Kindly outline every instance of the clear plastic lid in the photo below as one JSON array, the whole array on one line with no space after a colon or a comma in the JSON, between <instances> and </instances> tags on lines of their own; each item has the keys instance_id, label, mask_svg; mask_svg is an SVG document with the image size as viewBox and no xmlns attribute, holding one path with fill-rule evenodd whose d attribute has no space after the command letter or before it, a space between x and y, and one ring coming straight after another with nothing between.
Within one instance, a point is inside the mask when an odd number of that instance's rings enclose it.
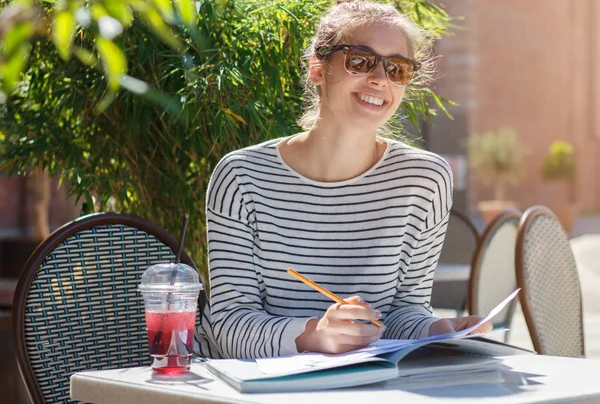
<instances>
[{"instance_id":1,"label":"clear plastic lid","mask_svg":"<svg viewBox=\"0 0 600 404\"><path fill-rule=\"evenodd\" d=\"M164 264L158 264L150 266L143 274L139 288L142 292L165 293L197 292L203 289L203 285L199 282L199 275L197 271L188 265L181 263L177 264L173 263L166 263Z\"/></svg>"}]
</instances>

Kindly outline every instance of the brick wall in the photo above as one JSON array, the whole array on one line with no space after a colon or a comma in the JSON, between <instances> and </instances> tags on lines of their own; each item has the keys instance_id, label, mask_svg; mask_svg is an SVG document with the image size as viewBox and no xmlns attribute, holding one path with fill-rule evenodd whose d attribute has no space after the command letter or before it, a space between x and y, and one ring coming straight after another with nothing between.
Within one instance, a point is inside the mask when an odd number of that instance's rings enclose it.
<instances>
[{"instance_id":1,"label":"brick wall","mask_svg":"<svg viewBox=\"0 0 600 404\"><path fill-rule=\"evenodd\" d=\"M540 171L542 162L552 141L561 139L572 142L576 148L579 177L577 187L577 195L581 208L586 211L600 211L600 81L594 77L600 69L600 0L454 0L445 4L450 15L466 17L464 21L456 21L461 28L454 37L443 38L438 45L439 54L446 53L440 65L442 78L437 87L441 94L460 103L460 107L453 112L457 118L454 122L441 118L432 132L432 150L442 153L452 152L451 142L460 143L468 132L468 136L505 127L514 127L529 152L525 167L525 178L521 185L510 190L508 196L524 208L536 203L549 203L548 187L541 182ZM467 206L473 211L477 201L491 197L491 191L470 180Z\"/></svg>"}]
</instances>

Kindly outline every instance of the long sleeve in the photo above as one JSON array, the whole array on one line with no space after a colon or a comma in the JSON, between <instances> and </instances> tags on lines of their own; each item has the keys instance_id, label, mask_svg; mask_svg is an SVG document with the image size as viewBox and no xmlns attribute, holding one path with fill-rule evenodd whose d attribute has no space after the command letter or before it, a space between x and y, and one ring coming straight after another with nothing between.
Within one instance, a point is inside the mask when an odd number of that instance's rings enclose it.
<instances>
[{"instance_id":1,"label":"long sleeve","mask_svg":"<svg viewBox=\"0 0 600 404\"><path fill-rule=\"evenodd\" d=\"M430 303L434 271L442 248L449 215L433 228L423 233L423 238L417 243L410 264L394 298L392 304L392 308L386 316L384 322L387 328L382 338L397 339L417 339L427 337L430 325L437 320L432 314Z\"/></svg>"},{"instance_id":2,"label":"long sleeve","mask_svg":"<svg viewBox=\"0 0 600 404\"><path fill-rule=\"evenodd\" d=\"M302 333L309 318L299 318L268 315L264 309L263 300L264 286L259 268L253 263L253 253L256 231L253 221L253 217L243 199L243 191L237 180L234 166L236 162L225 159L215 170L209 186L206 211L209 260L209 275L211 288L210 305L210 325L220 356L226 358L251 358L276 356L296 353L295 338Z\"/></svg>"},{"instance_id":3,"label":"long sleeve","mask_svg":"<svg viewBox=\"0 0 600 404\"><path fill-rule=\"evenodd\" d=\"M411 256L407 257L409 265L404 265L402 260L400 264L399 279L397 290L390 309L384 319L387 328L382 338L399 339L417 339L427 337L431 324L439 319L432 316L432 310L430 304L434 273L442 248L448 223L452 199L452 179L450 169L444 161L442 166L444 170L440 171L443 181L439 180L435 181L437 191L430 203L421 231L414 238L414 246Z\"/></svg>"}]
</instances>

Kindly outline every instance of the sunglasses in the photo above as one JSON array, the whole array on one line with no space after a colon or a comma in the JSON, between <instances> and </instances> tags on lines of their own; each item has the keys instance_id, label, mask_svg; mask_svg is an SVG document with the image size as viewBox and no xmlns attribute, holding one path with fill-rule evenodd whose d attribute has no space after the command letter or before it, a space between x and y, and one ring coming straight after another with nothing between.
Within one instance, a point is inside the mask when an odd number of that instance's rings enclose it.
<instances>
[{"instance_id":1,"label":"sunglasses","mask_svg":"<svg viewBox=\"0 0 600 404\"><path fill-rule=\"evenodd\" d=\"M321 46L316 51L317 57L324 58L338 51L343 50L345 57L344 66L346 71L351 74L359 76L364 76L374 70L382 60L387 79L395 85L406 85L410 83L421 66L420 62L401 56L383 57L370 49L365 47L339 44L341 45Z\"/></svg>"}]
</instances>

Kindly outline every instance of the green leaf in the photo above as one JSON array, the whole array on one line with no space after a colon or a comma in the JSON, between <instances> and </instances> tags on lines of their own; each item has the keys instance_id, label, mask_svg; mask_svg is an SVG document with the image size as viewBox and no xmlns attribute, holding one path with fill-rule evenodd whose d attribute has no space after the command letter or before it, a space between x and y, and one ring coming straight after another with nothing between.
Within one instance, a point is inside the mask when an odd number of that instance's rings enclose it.
<instances>
[{"instance_id":1,"label":"green leaf","mask_svg":"<svg viewBox=\"0 0 600 404\"><path fill-rule=\"evenodd\" d=\"M454 106L458 105L454 102L448 99L440 96L436 94L432 91L428 89L428 91L429 95L433 98L436 104L445 114L449 119L454 119L450 113L447 109L444 104L444 102L449 104L450 105Z\"/></svg>"},{"instance_id":2,"label":"green leaf","mask_svg":"<svg viewBox=\"0 0 600 404\"><path fill-rule=\"evenodd\" d=\"M25 23L19 24L14 27L6 33L4 41L4 53L7 55L11 55L23 42L27 41L33 32L33 27L31 23L27 22Z\"/></svg>"},{"instance_id":3,"label":"green leaf","mask_svg":"<svg viewBox=\"0 0 600 404\"><path fill-rule=\"evenodd\" d=\"M178 13L183 23L191 27L196 28L196 11L195 2L192 0L174 0L175 5Z\"/></svg>"},{"instance_id":4,"label":"green leaf","mask_svg":"<svg viewBox=\"0 0 600 404\"><path fill-rule=\"evenodd\" d=\"M96 41L96 44L108 79L109 89L112 91L118 91L120 84L121 76L127 72L127 63L125 55L119 47L113 42L107 39L99 37Z\"/></svg>"},{"instance_id":5,"label":"green leaf","mask_svg":"<svg viewBox=\"0 0 600 404\"><path fill-rule=\"evenodd\" d=\"M97 20L101 17L106 15L110 15L106 8L99 4L94 4L91 8L91 12L94 19Z\"/></svg>"},{"instance_id":6,"label":"green leaf","mask_svg":"<svg viewBox=\"0 0 600 404\"><path fill-rule=\"evenodd\" d=\"M121 81L121 86L127 90L142 97L144 99L154 104L159 105L177 119L180 123L185 123L187 118L179 102L173 97L168 94L150 86L143 81L127 75L123 75Z\"/></svg>"},{"instance_id":7,"label":"green leaf","mask_svg":"<svg viewBox=\"0 0 600 404\"><path fill-rule=\"evenodd\" d=\"M174 11L173 9L171 0L154 0L153 2L156 7L160 13L163 17L165 21L171 24L175 23Z\"/></svg>"},{"instance_id":8,"label":"green leaf","mask_svg":"<svg viewBox=\"0 0 600 404\"><path fill-rule=\"evenodd\" d=\"M134 18L131 10L128 5L124 3L120 0L104 0L104 5L109 14L121 22L124 27L130 27L133 22Z\"/></svg>"},{"instance_id":9,"label":"green leaf","mask_svg":"<svg viewBox=\"0 0 600 404\"><path fill-rule=\"evenodd\" d=\"M17 160L16 158L1 162L0 165L0 172L10 172L10 170L17 164Z\"/></svg>"},{"instance_id":10,"label":"green leaf","mask_svg":"<svg viewBox=\"0 0 600 404\"><path fill-rule=\"evenodd\" d=\"M172 48L180 52L184 50L184 45L166 24L158 11L153 8L149 8L142 12L141 16L147 26L164 42Z\"/></svg>"},{"instance_id":11,"label":"green leaf","mask_svg":"<svg viewBox=\"0 0 600 404\"><path fill-rule=\"evenodd\" d=\"M233 112L231 109L227 108L223 108L224 111L230 116L236 120L240 122L245 125L247 125L246 121L239 115Z\"/></svg>"},{"instance_id":12,"label":"green leaf","mask_svg":"<svg viewBox=\"0 0 600 404\"><path fill-rule=\"evenodd\" d=\"M107 109L112 103L116 97L116 92L112 91L109 91L96 106L95 105L94 111L96 114L100 114L106 111Z\"/></svg>"},{"instance_id":13,"label":"green leaf","mask_svg":"<svg viewBox=\"0 0 600 404\"><path fill-rule=\"evenodd\" d=\"M10 58L0 65L0 74L3 79L3 88L8 94L19 80L22 70L29 54L29 43L23 43L13 54Z\"/></svg>"},{"instance_id":14,"label":"green leaf","mask_svg":"<svg viewBox=\"0 0 600 404\"><path fill-rule=\"evenodd\" d=\"M75 34L76 24L75 19L71 11L65 10L56 13L52 22L52 39L59 53L60 57L64 60L68 60L71 53L71 49Z\"/></svg>"},{"instance_id":15,"label":"green leaf","mask_svg":"<svg viewBox=\"0 0 600 404\"><path fill-rule=\"evenodd\" d=\"M86 200L85 212L86 214L90 214L95 212L95 207L94 200L91 194L88 190L84 190L84 196Z\"/></svg>"},{"instance_id":16,"label":"green leaf","mask_svg":"<svg viewBox=\"0 0 600 404\"><path fill-rule=\"evenodd\" d=\"M92 67L96 65L98 61L96 57L95 57L93 53L83 48L78 47L74 47L73 52L78 59L83 63L88 66Z\"/></svg>"}]
</instances>

